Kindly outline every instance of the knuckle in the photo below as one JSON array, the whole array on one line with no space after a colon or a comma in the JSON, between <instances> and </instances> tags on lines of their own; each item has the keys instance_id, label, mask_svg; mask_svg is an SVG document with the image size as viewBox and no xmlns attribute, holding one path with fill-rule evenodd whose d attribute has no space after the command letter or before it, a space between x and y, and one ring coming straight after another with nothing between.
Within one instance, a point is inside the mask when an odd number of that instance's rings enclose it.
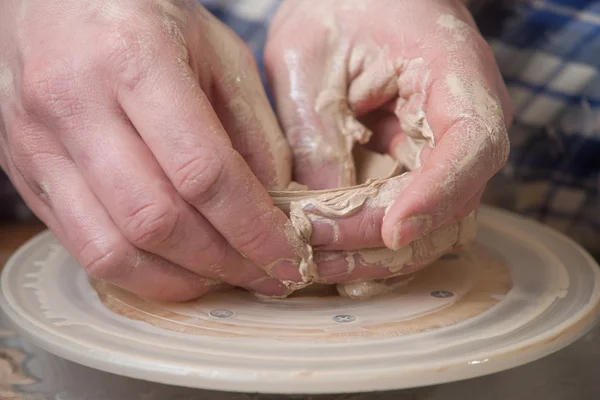
<instances>
[{"instance_id":1,"label":"knuckle","mask_svg":"<svg viewBox=\"0 0 600 400\"><path fill-rule=\"evenodd\" d=\"M109 29L101 34L98 43L99 49L98 56L102 64L106 65L116 78L118 83L129 90L134 90L144 77L148 69L144 65L149 65L149 61L156 56L156 39L149 34L136 30L132 27L116 24L113 28Z\"/></svg>"},{"instance_id":2,"label":"knuckle","mask_svg":"<svg viewBox=\"0 0 600 400\"><path fill-rule=\"evenodd\" d=\"M190 160L184 163L174 171L172 181L179 194L185 199L195 204L206 204L218 193L223 176L225 165L225 157L221 151L210 149L203 149Z\"/></svg>"},{"instance_id":3,"label":"knuckle","mask_svg":"<svg viewBox=\"0 0 600 400\"><path fill-rule=\"evenodd\" d=\"M154 203L142 206L127 215L122 229L125 236L130 241L136 246L142 248L148 248L162 245L170 240L173 236L179 223L180 215L178 209L165 203Z\"/></svg>"},{"instance_id":4,"label":"knuckle","mask_svg":"<svg viewBox=\"0 0 600 400\"><path fill-rule=\"evenodd\" d=\"M74 82L75 75L70 67L61 62L55 61L44 61L39 63L34 63L23 70L21 89L21 96L23 107L29 113L61 118L68 118L79 113L80 109L80 104Z\"/></svg>"},{"instance_id":5,"label":"knuckle","mask_svg":"<svg viewBox=\"0 0 600 400\"><path fill-rule=\"evenodd\" d=\"M128 263L127 256L122 247L118 245L114 246L103 246L99 240L95 239L91 239L82 246L78 253L78 260L89 276L95 279L113 282L121 281L130 275L131 269L133 266Z\"/></svg>"},{"instance_id":6,"label":"knuckle","mask_svg":"<svg viewBox=\"0 0 600 400\"><path fill-rule=\"evenodd\" d=\"M244 255L249 255L247 256L265 254L265 249L272 240L271 233L264 229L256 229L255 224L249 223L239 227L240 228L237 235L232 239L232 243L238 251Z\"/></svg>"}]
</instances>

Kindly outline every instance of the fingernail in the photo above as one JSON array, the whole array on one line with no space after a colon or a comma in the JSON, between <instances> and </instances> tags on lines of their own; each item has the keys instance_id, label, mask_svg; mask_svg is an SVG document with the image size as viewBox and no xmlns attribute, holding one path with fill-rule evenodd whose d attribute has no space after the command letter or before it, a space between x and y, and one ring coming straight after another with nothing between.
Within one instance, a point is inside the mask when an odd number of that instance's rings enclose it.
<instances>
[{"instance_id":1,"label":"fingernail","mask_svg":"<svg viewBox=\"0 0 600 400\"><path fill-rule=\"evenodd\" d=\"M302 277L299 270L298 265L293 262L289 260L282 260L277 263L272 267L270 271L271 275L280 280L285 281L302 282Z\"/></svg>"},{"instance_id":2,"label":"fingernail","mask_svg":"<svg viewBox=\"0 0 600 400\"><path fill-rule=\"evenodd\" d=\"M250 285L249 288L253 291L262 296L269 297L284 297L290 294L291 292L282 282L274 278L270 278L268 279L264 279Z\"/></svg>"},{"instance_id":3,"label":"fingernail","mask_svg":"<svg viewBox=\"0 0 600 400\"><path fill-rule=\"evenodd\" d=\"M427 215L416 215L418 216L413 216L397 223L394 228L394 234L393 241L394 245L393 250L397 250L423 235L428 231L431 226L431 217Z\"/></svg>"},{"instance_id":4,"label":"fingernail","mask_svg":"<svg viewBox=\"0 0 600 400\"><path fill-rule=\"evenodd\" d=\"M316 221L312 223L313 230L311 238L311 246L324 246L332 244L336 241L336 234L334 226L331 224L335 222L330 223L322 221Z\"/></svg>"}]
</instances>

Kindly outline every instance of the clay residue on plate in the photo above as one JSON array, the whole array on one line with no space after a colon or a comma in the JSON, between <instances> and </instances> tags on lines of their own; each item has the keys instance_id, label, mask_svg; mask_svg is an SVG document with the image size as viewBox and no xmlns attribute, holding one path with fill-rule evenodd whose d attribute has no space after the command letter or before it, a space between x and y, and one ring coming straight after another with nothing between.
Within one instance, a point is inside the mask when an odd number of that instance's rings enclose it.
<instances>
[{"instance_id":1,"label":"clay residue on plate","mask_svg":"<svg viewBox=\"0 0 600 400\"><path fill-rule=\"evenodd\" d=\"M211 301L210 296L183 305L157 303L146 300L106 283L95 281L91 282L103 304L112 311L124 317L138 321L142 321L159 328L186 334L225 337L245 337L292 340L336 341L365 338L379 338L416 333L450 326L481 314L500 302L513 286L504 260L480 245L470 245L457 253L459 260L441 259L424 270L415 274L412 280L391 293L374 300L382 303L362 302L358 303L334 296L330 293L316 291L312 294L298 295L282 300L259 301L243 291L239 290L219 294L218 308L229 309L236 315L229 319L220 320L209 316L207 312L185 313L185 309L191 307L201 308ZM345 309L360 313L360 306L374 317L374 321L366 321L359 315L356 322L346 325L338 324L323 316L324 312L343 314ZM452 297L436 299L431 294L438 291L452 292ZM398 306L403 308L403 318L394 317L394 311ZM293 313L296 318L282 317L283 313ZM423 309L424 302L431 304ZM253 311L246 315L246 308Z\"/></svg>"}]
</instances>

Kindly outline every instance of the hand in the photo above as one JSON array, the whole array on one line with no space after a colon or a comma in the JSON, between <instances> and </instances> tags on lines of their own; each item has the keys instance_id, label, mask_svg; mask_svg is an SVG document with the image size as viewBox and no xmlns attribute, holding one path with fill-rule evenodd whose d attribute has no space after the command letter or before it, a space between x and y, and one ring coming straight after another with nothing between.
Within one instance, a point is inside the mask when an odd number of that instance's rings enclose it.
<instances>
[{"instance_id":1,"label":"hand","mask_svg":"<svg viewBox=\"0 0 600 400\"><path fill-rule=\"evenodd\" d=\"M283 2L271 26L265 57L267 71L280 119L294 154L295 180L314 189L341 187L357 184L351 150L357 142L377 151L390 154L411 171L387 183L366 200L356 212L344 217L325 215L314 205L306 204L303 210L313 222L312 244L331 261L337 252L337 280L373 279L393 275L393 269L356 268L356 249L384 247L395 250L411 245L414 253L425 242L430 253L421 253L421 266L431 260L435 246L431 235L452 227L476 210L486 183L506 163L509 147L506 129L510 122L509 99L490 50L461 1L445 0L325 0L321 1L297 0ZM450 245L461 240L459 233ZM359 257L366 268L370 263Z\"/></svg>"},{"instance_id":2,"label":"hand","mask_svg":"<svg viewBox=\"0 0 600 400\"><path fill-rule=\"evenodd\" d=\"M0 6L0 163L31 208L44 221L91 276L111 282L145 297L163 300L187 300L233 284L271 297L289 293L286 283L299 281L298 264L309 256L306 244L297 236L285 214L275 208L265 189L281 189L290 181L290 152L263 90L252 56L240 40L194 1L147 0L84 2L77 0L3 0Z\"/></svg>"}]
</instances>

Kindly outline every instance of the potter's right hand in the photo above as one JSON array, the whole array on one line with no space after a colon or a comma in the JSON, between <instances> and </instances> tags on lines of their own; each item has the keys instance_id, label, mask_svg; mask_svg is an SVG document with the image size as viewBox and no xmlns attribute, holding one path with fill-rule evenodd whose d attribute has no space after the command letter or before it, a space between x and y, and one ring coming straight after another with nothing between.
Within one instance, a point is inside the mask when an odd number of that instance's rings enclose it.
<instances>
[{"instance_id":1,"label":"potter's right hand","mask_svg":"<svg viewBox=\"0 0 600 400\"><path fill-rule=\"evenodd\" d=\"M300 280L297 267L307 250L283 213L274 207L265 189L278 189L289 180L289 151L268 103L251 55L239 39L193 1L145 0L87 2L76 0L1 0L0 13L0 164L31 208L40 217L91 276L108 281L148 298L177 301L188 300L228 285L241 286L265 295L281 295L289 293L283 282Z\"/></svg>"}]
</instances>

